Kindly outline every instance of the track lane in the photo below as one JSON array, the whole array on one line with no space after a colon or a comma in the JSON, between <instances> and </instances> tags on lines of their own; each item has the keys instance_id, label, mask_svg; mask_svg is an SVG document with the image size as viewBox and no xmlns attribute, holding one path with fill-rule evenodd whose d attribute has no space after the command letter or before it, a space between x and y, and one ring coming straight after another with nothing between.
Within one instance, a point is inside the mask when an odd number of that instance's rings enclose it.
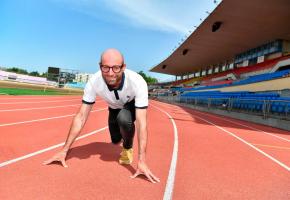
<instances>
[{"instance_id":1,"label":"track lane","mask_svg":"<svg viewBox=\"0 0 290 200\"><path fill-rule=\"evenodd\" d=\"M4 178L5 183L0 180L0 199L20 199L24 197L39 198L38 194L45 192L49 194L42 199L67 199L68 195L74 199L96 199L96 197L103 199L158 199L162 198L168 173L173 144L173 133L165 127L171 127L168 118L163 118L161 113L149 107L148 115L149 125L149 141L147 155L147 159L150 167L155 174L161 178L161 184L153 187L141 178L134 180L128 178L135 170L131 167L126 168L117 164L118 154L121 148L109 144L108 132L97 134L76 143L68 159L69 171L64 171L57 165L51 165L48 172L45 167L39 169L39 163L51 156L57 150L46 153L4 168L0 169L0 176ZM245 199L249 198L256 199L288 199L290 195L288 191L290 176L274 164L267 161L259 155L227 135L222 131L192 116L194 114L205 118L200 113L190 113L190 111L162 103L156 102L163 109L172 114L178 125L180 138L179 154L181 155L178 161L177 173L173 199ZM83 132L95 130L97 118L102 120L106 124L106 117L103 113L85 126L92 124L92 127ZM63 141L66 136L67 130L62 138L48 132L44 135L51 135L51 138L42 138L47 143L53 138ZM224 122L216 121L212 118L206 118L224 127L227 130L229 125ZM135 162L137 149L137 141L135 141ZM66 126L64 121L55 126ZM234 127L236 132L243 128ZM55 127L54 123L47 127ZM30 147L36 145L31 142ZM53 140L52 145L58 142ZM76 167L71 171L71 166ZM66 129L70 126L68 122ZM21 192L16 193L21 188Z\"/></svg>"},{"instance_id":2,"label":"track lane","mask_svg":"<svg viewBox=\"0 0 290 200\"><path fill-rule=\"evenodd\" d=\"M17 99L13 99L15 100L9 99L8 100L2 99L0 97L0 110L15 109L23 108L40 107L44 105L51 105L49 106L59 105L72 104L81 103L82 97L79 96L75 97L69 97L71 96L60 99L58 99L47 97L45 97L41 99L21 99L23 98Z\"/></svg>"},{"instance_id":3,"label":"track lane","mask_svg":"<svg viewBox=\"0 0 290 200\"><path fill-rule=\"evenodd\" d=\"M149 136L146 160L151 169L157 176L161 178L161 183L156 184L152 184L140 177L132 180L129 176L135 172L137 157L137 137L135 137L134 154L135 161L132 166L122 166L117 163L121 147L110 144L109 134L106 129L103 133L97 134L79 141L75 143L67 161L70 168L66 169L58 165L42 166L39 164L58 150L45 153L0 169L0 176L8 180L4 183L0 181L0 187L2 191L0 194L0 199L21 199L25 197L32 199L38 198L40 193L45 194L42 199L82 199L162 199L170 163L173 144L173 131L171 129L164 131L164 126L170 126L170 121L165 115L161 116L159 111L149 107L148 112L148 117L149 121L148 128ZM106 116L103 115L103 119L107 120ZM95 122L94 119L90 124ZM18 191L21 187L21 192Z\"/></svg>"},{"instance_id":4,"label":"track lane","mask_svg":"<svg viewBox=\"0 0 290 200\"><path fill-rule=\"evenodd\" d=\"M51 109L63 107L79 106L82 104L79 103L77 104L71 104L61 105L49 106L33 107L20 108L4 109L0 110L0 113L4 113L4 114L8 112L15 112L22 111L37 110Z\"/></svg>"},{"instance_id":5,"label":"track lane","mask_svg":"<svg viewBox=\"0 0 290 200\"><path fill-rule=\"evenodd\" d=\"M45 99L39 100L25 100L27 101L20 100L16 100L16 102L13 102L10 100L2 102L2 105L0 102L0 114L6 110L21 109L38 108L45 107L49 107L76 104L81 104L82 100L82 98L83 97L79 96L74 98L68 97L64 98L60 100L59 99L55 100L56 99L50 99L50 97L46 97ZM101 102L103 101L102 99L98 97L96 100L96 104L97 102ZM0 100L1 102L1 97Z\"/></svg>"},{"instance_id":6,"label":"track lane","mask_svg":"<svg viewBox=\"0 0 290 200\"><path fill-rule=\"evenodd\" d=\"M187 112L197 115L202 116L209 120L214 122L216 125L220 126L242 138L251 144L252 144L258 148L282 162L288 166L290 166L290 141L284 140L285 136L282 139L278 137L274 137L273 135L266 134L262 132L251 129L245 129L245 127L238 124L229 123L222 118L212 115L208 114L204 114L204 113L191 110L187 110ZM266 146L271 146L276 147L278 148L267 148ZM259 145L254 145L257 144Z\"/></svg>"},{"instance_id":7,"label":"track lane","mask_svg":"<svg viewBox=\"0 0 290 200\"><path fill-rule=\"evenodd\" d=\"M69 103L67 107L64 105L52 107L44 105L44 107L50 107L48 108L40 109L24 110L20 110L12 112L1 112L0 110L0 127L7 125L7 124L20 122L34 120L46 118L55 117L65 115L75 114L79 109L81 105L81 104L74 106L68 106L70 105ZM103 108L107 108L107 104L105 102L101 101L99 102L95 102L97 103L93 106L93 110L95 110Z\"/></svg>"},{"instance_id":8,"label":"track lane","mask_svg":"<svg viewBox=\"0 0 290 200\"><path fill-rule=\"evenodd\" d=\"M1 151L0 158L0 162L24 155L42 148L44 144L49 145L53 145L61 141L65 141L68 132L73 118L73 116L68 116L68 117L56 119L42 121L31 123L20 124L12 126L8 126L0 127L1 134L0 135L0 147ZM107 121L105 118L107 114L107 109L91 113L89 118L81 134L85 132L89 132L98 128L102 128Z\"/></svg>"},{"instance_id":9,"label":"track lane","mask_svg":"<svg viewBox=\"0 0 290 200\"><path fill-rule=\"evenodd\" d=\"M67 96L63 95L51 95L47 96L39 95L18 95L20 96L14 95L16 96L10 95L0 95L0 102L8 100L10 101L29 100L41 100L49 98L50 99L59 100L71 98L78 98L82 96L80 95L71 95Z\"/></svg>"},{"instance_id":10,"label":"track lane","mask_svg":"<svg viewBox=\"0 0 290 200\"><path fill-rule=\"evenodd\" d=\"M175 120L179 130L179 140L180 146L179 151L180 157L177 165L176 180L173 199L288 199L290 196L289 190L290 186L290 177L289 172L251 148L225 132L206 122L194 116L190 113L191 109L182 108L164 103L156 102L160 108L162 108L171 114ZM224 121L223 127L227 128L227 125ZM214 119L207 119L215 123ZM202 117L200 113L198 116Z\"/></svg>"},{"instance_id":11,"label":"track lane","mask_svg":"<svg viewBox=\"0 0 290 200\"><path fill-rule=\"evenodd\" d=\"M288 132L281 130L276 130L273 128L271 129L279 133L272 133L266 132L262 130L263 127L259 129L254 128L251 123L244 124L241 120L235 120L208 113L205 113L198 111L182 107L188 112L193 115L197 115L202 116L212 121L217 125L222 127L229 131L233 132L238 136L242 138L261 149L266 150L265 152L273 156L284 163L288 166L290 166L290 156L289 152L290 144L290 140L288 140L286 136L290 136Z\"/></svg>"},{"instance_id":12,"label":"track lane","mask_svg":"<svg viewBox=\"0 0 290 200\"><path fill-rule=\"evenodd\" d=\"M201 113L204 115L217 118L223 120L227 122L227 124L231 124L238 125L237 127L239 127L242 129L252 130L268 135L279 138L286 141L290 142L290 136L289 131L284 130L276 128L270 126L266 126L252 122L245 121L233 118L230 118L225 116L217 115L209 113L205 113L195 110L193 110L197 113Z\"/></svg>"},{"instance_id":13,"label":"track lane","mask_svg":"<svg viewBox=\"0 0 290 200\"><path fill-rule=\"evenodd\" d=\"M0 105L0 115L5 114L5 110L25 109L35 108L48 107L60 106L76 104L81 104L81 99L73 101L69 101L55 102L50 103L34 104L24 104L18 103L20 104L14 104Z\"/></svg>"}]
</instances>

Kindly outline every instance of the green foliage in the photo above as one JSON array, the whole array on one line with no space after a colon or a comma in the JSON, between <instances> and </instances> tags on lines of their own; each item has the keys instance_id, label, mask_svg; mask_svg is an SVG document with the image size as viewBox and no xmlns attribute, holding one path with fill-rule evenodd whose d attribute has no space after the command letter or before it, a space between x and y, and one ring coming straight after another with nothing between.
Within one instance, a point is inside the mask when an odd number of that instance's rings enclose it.
<instances>
[{"instance_id":1,"label":"green foliage","mask_svg":"<svg viewBox=\"0 0 290 200\"><path fill-rule=\"evenodd\" d=\"M47 72L45 72L41 74L37 71L27 72L29 71L20 68L14 67L10 68L3 68L2 70L9 72L14 72L14 73L27 75L39 77L47 77Z\"/></svg>"},{"instance_id":2,"label":"green foliage","mask_svg":"<svg viewBox=\"0 0 290 200\"><path fill-rule=\"evenodd\" d=\"M15 67L11 67L13 68L8 68L4 71L12 72L20 74L24 74L27 75L28 73L26 70Z\"/></svg>"},{"instance_id":3,"label":"green foliage","mask_svg":"<svg viewBox=\"0 0 290 200\"><path fill-rule=\"evenodd\" d=\"M47 77L47 72L45 72L40 75L42 77Z\"/></svg>"},{"instance_id":4,"label":"green foliage","mask_svg":"<svg viewBox=\"0 0 290 200\"><path fill-rule=\"evenodd\" d=\"M41 75L37 72L39 71L33 71L29 73L29 75L34 76L40 77L39 76Z\"/></svg>"},{"instance_id":5,"label":"green foliage","mask_svg":"<svg viewBox=\"0 0 290 200\"><path fill-rule=\"evenodd\" d=\"M143 71L139 71L138 74L142 76L147 83L147 84L151 84L158 83L158 80L157 79L146 75Z\"/></svg>"}]
</instances>

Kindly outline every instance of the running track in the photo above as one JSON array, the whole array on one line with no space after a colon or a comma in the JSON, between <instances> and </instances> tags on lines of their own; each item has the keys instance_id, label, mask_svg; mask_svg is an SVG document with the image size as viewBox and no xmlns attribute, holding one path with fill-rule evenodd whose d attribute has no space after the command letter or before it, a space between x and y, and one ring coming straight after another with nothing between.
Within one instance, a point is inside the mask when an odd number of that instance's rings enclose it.
<instances>
[{"instance_id":1,"label":"running track","mask_svg":"<svg viewBox=\"0 0 290 200\"><path fill-rule=\"evenodd\" d=\"M160 183L152 184L143 177L133 179L129 177L135 172L137 157L137 136L134 141L135 160L131 166L123 166L118 164L118 158L121 147L110 144L107 122L108 113L106 103L98 99L88 120L81 134L82 138L75 142L67 160L68 168L63 168L58 164L42 165L43 161L49 158L60 149L62 144L65 140L73 117L80 105L81 96L54 96L50 97L34 96L0 96L0 199L6 200L31 199L68 199L72 200L89 199L191 199L290 199L290 136L289 132L251 123L196 111L189 109L155 101L150 101L148 112L148 132L147 163L154 174L161 179Z\"/></svg>"}]
</instances>

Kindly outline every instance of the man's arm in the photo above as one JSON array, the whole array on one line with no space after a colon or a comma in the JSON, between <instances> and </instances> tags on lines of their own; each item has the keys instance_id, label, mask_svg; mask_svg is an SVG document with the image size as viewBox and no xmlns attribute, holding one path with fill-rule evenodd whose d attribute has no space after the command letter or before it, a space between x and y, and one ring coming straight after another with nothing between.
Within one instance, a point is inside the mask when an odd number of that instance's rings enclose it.
<instances>
[{"instance_id":1,"label":"man's arm","mask_svg":"<svg viewBox=\"0 0 290 200\"><path fill-rule=\"evenodd\" d=\"M65 144L62 150L67 152L76 138L78 136L86 121L93 106L92 104L85 104L83 103L80 108L79 112L77 114L74 118Z\"/></svg>"},{"instance_id":2,"label":"man's arm","mask_svg":"<svg viewBox=\"0 0 290 200\"><path fill-rule=\"evenodd\" d=\"M160 182L159 178L155 177L148 167L146 163L146 156L147 136L147 109L140 109L136 108L136 120L138 139L138 164L136 173L131 177L134 178L141 174L144 174L152 183Z\"/></svg>"},{"instance_id":3,"label":"man's arm","mask_svg":"<svg viewBox=\"0 0 290 200\"><path fill-rule=\"evenodd\" d=\"M86 121L93 106L94 105L88 104L82 104L79 111L78 112L74 118L71 125L69 133L66 140L65 144L63 148L60 152L56 154L50 159L42 163L45 164L49 164L55 161L57 161L61 162L64 167L67 167L65 160L67 153L73 143L79 134Z\"/></svg>"}]
</instances>

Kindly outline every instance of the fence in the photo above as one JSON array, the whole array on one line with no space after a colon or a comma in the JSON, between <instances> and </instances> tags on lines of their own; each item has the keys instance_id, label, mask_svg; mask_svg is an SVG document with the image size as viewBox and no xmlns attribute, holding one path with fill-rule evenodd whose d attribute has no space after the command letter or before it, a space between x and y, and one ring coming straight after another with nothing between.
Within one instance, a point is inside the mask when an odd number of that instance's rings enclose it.
<instances>
[{"instance_id":1,"label":"fence","mask_svg":"<svg viewBox=\"0 0 290 200\"><path fill-rule=\"evenodd\" d=\"M177 96L157 96L158 99L167 101L172 102L183 103L198 106L206 107L210 110L211 109L220 109L225 110L229 112L242 112L251 114L258 115L266 119L271 117L276 118L288 120L290 121L290 100L281 100L267 99L261 100L263 99L247 98L208 98L184 96L183 97Z\"/></svg>"}]
</instances>

